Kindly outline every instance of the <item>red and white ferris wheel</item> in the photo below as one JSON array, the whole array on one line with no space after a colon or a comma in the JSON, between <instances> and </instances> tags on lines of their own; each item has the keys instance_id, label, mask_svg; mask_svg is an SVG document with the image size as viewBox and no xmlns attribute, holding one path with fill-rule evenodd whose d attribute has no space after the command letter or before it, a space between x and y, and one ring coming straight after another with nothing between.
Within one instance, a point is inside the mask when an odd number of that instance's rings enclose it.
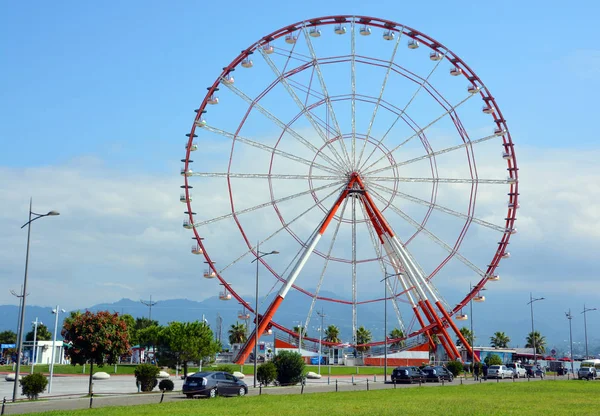
<instances>
[{"instance_id":1,"label":"red and white ferris wheel","mask_svg":"<svg viewBox=\"0 0 600 416\"><path fill-rule=\"evenodd\" d=\"M462 337L453 319L466 319L461 308L472 299L484 299L478 293L488 282L499 280L497 269L503 259L509 258L508 245L515 228L518 203L518 172L513 143L505 121L494 97L473 70L450 49L423 33L394 21L362 16L329 16L297 22L262 37L234 58L208 87L188 135L181 173L184 179L181 201L188 205L183 227L194 231L192 253L203 255L207 266L203 276L222 285L221 300L235 299L253 314L256 309L239 293L254 286L254 273L248 262L257 258L267 271L261 278L260 297L275 299L259 308L258 331L260 336L273 326L294 335L293 331L278 323L276 312L290 290L296 290L307 297L301 325L307 327L316 310L330 302L347 307L348 326L352 328L352 344L356 345L356 333L366 310L384 301L392 306L394 324L408 337L424 334L431 341L434 333L450 357L460 358L450 334ZM254 346L254 333L237 358L242 363ZM465 281L477 281L470 291L457 295L456 288ZM261 256L260 247L281 252L276 256Z\"/></svg>"}]
</instances>

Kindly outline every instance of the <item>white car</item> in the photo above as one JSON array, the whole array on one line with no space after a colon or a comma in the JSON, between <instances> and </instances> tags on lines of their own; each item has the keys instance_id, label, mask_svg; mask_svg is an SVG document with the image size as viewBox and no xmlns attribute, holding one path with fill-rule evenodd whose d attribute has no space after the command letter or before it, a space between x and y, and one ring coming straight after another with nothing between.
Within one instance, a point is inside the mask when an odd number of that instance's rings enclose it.
<instances>
[{"instance_id":1,"label":"white car","mask_svg":"<svg viewBox=\"0 0 600 416\"><path fill-rule=\"evenodd\" d=\"M505 366L509 369L514 373L514 377L517 378L525 378L526 376L526 370L521 363L510 363Z\"/></svg>"},{"instance_id":2,"label":"white car","mask_svg":"<svg viewBox=\"0 0 600 416\"><path fill-rule=\"evenodd\" d=\"M513 378L514 374L512 370L508 369L505 365L493 365L488 368L488 372L487 377L490 378L498 378L502 379L507 378Z\"/></svg>"}]
</instances>

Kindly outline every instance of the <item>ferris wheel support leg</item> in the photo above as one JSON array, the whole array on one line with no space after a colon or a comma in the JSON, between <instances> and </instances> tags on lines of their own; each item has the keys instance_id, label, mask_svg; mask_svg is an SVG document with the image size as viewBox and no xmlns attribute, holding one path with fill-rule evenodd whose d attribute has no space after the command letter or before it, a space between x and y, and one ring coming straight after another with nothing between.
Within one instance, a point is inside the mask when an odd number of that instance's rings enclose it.
<instances>
[{"instance_id":1,"label":"ferris wheel support leg","mask_svg":"<svg viewBox=\"0 0 600 416\"><path fill-rule=\"evenodd\" d=\"M334 217L343 200L348 196L348 192L352 187L356 180L354 177L350 181L347 187L340 195L328 214L312 237L308 246L302 255L298 260L279 292L263 316L259 319L257 327L258 334L262 335L270 323L275 313L297 278L324 233ZM253 331L253 335L249 338L237 357L236 364L243 364L253 348L255 344L255 337Z\"/></svg>"},{"instance_id":2,"label":"ferris wheel support leg","mask_svg":"<svg viewBox=\"0 0 600 416\"><path fill-rule=\"evenodd\" d=\"M439 318L437 314L434 310L429 300L425 300L426 304L430 310L438 326L440 332L445 336L452 351L454 355L455 359L461 360L461 356L455 344L452 340L448 332L442 322Z\"/></svg>"},{"instance_id":3,"label":"ferris wheel support leg","mask_svg":"<svg viewBox=\"0 0 600 416\"><path fill-rule=\"evenodd\" d=\"M462 334L447 312L443 307L439 300L436 305L442 313L449 324L458 337L462 344L466 349L468 353L472 358L476 362L480 362L479 357L475 356L474 352L471 345L467 341Z\"/></svg>"},{"instance_id":4,"label":"ferris wheel support leg","mask_svg":"<svg viewBox=\"0 0 600 416\"><path fill-rule=\"evenodd\" d=\"M447 335L441 332L435 318L433 316L435 313L431 311L423 300L419 301L419 305L423 311L426 317L431 324L437 325L437 327L433 331L437 336L448 357L453 357L454 353L450 346L451 340L447 339Z\"/></svg>"},{"instance_id":5,"label":"ferris wheel support leg","mask_svg":"<svg viewBox=\"0 0 600 416\"><path fill-rule=\"evenodd\" d=\"M415 307L414 305L413 310L418 321L422 328L425 328L426 326L416 306ZM436 346L436 345L431 336L430 331L426 331L425 333L428 339L428 341L429 345L432 350L435 350Z\"/></svg>"}]
</instances>

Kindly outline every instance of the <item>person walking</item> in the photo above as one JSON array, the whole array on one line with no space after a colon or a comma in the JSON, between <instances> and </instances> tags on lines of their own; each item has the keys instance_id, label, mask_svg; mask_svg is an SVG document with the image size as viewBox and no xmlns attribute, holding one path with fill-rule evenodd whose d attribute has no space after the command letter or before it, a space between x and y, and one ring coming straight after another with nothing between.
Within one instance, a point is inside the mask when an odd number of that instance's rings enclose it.
<instances>
[{"instance_id":1,"label":"person walking","mask_svg":"<svg viewBox=\"0 0 600 416\"><path fill-rule=\"evenodd\" d=\"M483 379L484 381L487 380L488 368L487 364L484 363L482 369L483 375Z\"/></svg>"},{"instance_id":2,"label":"person walking","mask_svg":"<svg viewBox=\"0 0 600 416\"><path fill-rule=\"evenodd\" d=\"M479 363L476 363L474 366L473 373L474 377L474 381L478 381L479 379L480 370L480 366Z\"/></svg>"}]
</instances>

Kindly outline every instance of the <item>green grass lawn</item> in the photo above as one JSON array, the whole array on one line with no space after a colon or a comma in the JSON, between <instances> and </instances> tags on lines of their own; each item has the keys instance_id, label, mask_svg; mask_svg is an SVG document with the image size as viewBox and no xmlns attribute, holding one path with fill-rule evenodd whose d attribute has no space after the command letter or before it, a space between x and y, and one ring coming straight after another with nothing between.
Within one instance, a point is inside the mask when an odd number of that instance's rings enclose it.
<instances>
[{"instance_id":1,"label":"green grass lawn","mask_svg":"<svg viewBox=\"0 0 600 416\"><path fill-rule=\"evenodd\" d=\"M124 407L111 407L77 411L59 411L44 413L48 415L101 415L114 416L140 414L151 416L168 414L181 416L194 415L276 415L280 416L325 414L330 415L405 415L440 414L446 416L461 415L596 415L600 413L598 395L600 391L600 382L558 381L545 381L532 383L488 383L465 386L408 388L372 391L284 395L267 395L238 398L218 398L211 400L184 400L180 402Z\"/></svg>"}]
</instances>

